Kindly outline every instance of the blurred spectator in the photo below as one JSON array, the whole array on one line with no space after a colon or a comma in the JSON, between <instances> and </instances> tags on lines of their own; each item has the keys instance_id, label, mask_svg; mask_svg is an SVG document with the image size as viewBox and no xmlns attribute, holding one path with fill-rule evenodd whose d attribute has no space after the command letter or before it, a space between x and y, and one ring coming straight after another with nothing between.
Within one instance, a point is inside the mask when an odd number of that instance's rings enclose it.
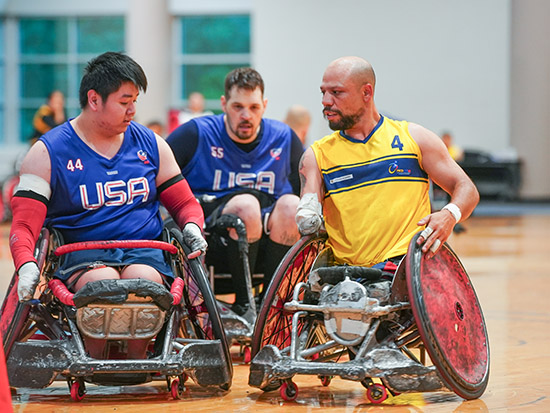
<instances>
[{"instance_id":1,"label":"blurred spectator","mask_svg":"<svg viewBox=\"0 0 550 413\"><path fill-rule=\"evenodd\" d=\"M311 116L307 108L300 105L294 105L289 108L284 121L287 125L291 127L297 135L304 146L305 146L306 138L311 122Z\"/></svg>"},{"instance_id":2,"label":"blurred spectator","mask_svg":"<svg viewBox=\"0 0 550 413\"><path fill-rule=\"evenodd\" d=\"M205 100L203 95L199 92L192 92L188 98L188 107L180 112L179 118L180 124L182 124L194 118L201 116L208 115L212 115L213 112L204 110L205 106Z\"/></svg>"},{"instance_id":3,"label":"blurred spectator","mask_svg":"<svg viewBox=\"0 0 550 413\"><path fill-rule=\"evenodd\" d=\"M64 105L64 96L62 92L58 90L54 90L48 95L47 102L38 109L33 118L33 125L34 131L31 137L31 145L35 143L38 138L55 127L66 121L66 115Z\"/></svg>"},{"instance_id":4,"label":"blurred spectator","mask_svg":"<svg viewBox=\"0 0 550 413\"><path fill-rule=\"evenodd\" d=\"M447 131L442 133L441 138L447 149L452 159L459 163L464 157L464 151L459 146L454 143L454 139L451 133Z\"/></svg>"},{"instance_id":5,"label":"blurred spectator","mask_svg":"<svg viewBox=\"0 0 550 413\"><path fill-rule=\"evenodd\" d=\"M164 138L164 127L162 123L160 121L156 120L152 120L146 124L146 126L158 135Z\"/></svg>"},{"instance_id":6,"label":"blurred spectator","mask_svg":"<svg viewBox=\"0 0 550 413\"><path fill-rule=\"evenodd\" d=\"M171 110L169 114L168 127L168 133L171 133L175 128L184 123L185 123L194 118L207 115L214 115L213 111L205 110L205 100L203 95L199 92L192 92L188 97L188 107L181 111L175 110Z\"/></svg>"}]
</instances>

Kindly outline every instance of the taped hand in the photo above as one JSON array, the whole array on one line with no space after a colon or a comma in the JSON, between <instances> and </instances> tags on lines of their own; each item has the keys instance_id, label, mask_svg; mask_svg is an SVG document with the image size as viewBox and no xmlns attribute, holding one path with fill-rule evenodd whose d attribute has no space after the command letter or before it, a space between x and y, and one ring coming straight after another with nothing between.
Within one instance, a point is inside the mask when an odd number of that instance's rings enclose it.
<instances>
[{"instance_id":1,"label":"taped hand","mask_svg":"<svg viewBox=\"0 0 550 413\"><path fill-rule=\"evenodd\" d=\"M191 249L191 253L188 256L189 260L195 258L205 253L208 246L207 242L202 235L201 229L194 223L187 223L182 231L183 238L188 247Z\"/></svg>"},{"instance_id":2,"label":"taped hand","mask_svg":"<svg viewBox=\"0 0 550 413\"><path fill-rule=\"evenodd\" d=\"M308 235L317 232L321 227L323 221L322 214L322 207L317 198L317 195L313 193L305 193L300 200L297 208L296 221L300 235Z\"/></svg>"},{"instance_id":3,"label":"taped hand","mask_svg":"<svg viewBox=\"0 0 550 413\"><path fill-rule=\"evenodd\" d=\"M18 285L17 289L19 300L22 302L28 301L32 299L37 285L40 279L40 271L37 264L34 262L27 262L20 267L18 272L19 276Z\"/></svg>"}]
</instances>

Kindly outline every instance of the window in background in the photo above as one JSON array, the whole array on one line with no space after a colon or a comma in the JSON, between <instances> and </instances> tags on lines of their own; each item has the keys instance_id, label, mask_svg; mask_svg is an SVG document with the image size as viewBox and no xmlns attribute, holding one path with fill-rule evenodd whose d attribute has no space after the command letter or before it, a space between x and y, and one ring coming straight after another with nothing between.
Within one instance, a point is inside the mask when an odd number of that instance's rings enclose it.
<instances>
[{"instance_id":1,"label":"window in background","mask_svg":"<svg viewBox=\"0 0 550 413\"><path fill-rule=\"evenodd\" d=\"M83 69L87 61L97 55L106 51L124 51L124 17L111 17L59 18L44 19L34 18L27 18L19 20L20 54L19 70L20 74L20 140L25 141L32 135L32 119L35 112L46 100L47 95L53 90L61 90L65 95L66 110L69 117L75 116L79 111L78 90Z\"/></svg>"},{"instance_id":2,"label":"window in background","mask_svg":"<svg viewBox=\"0 0 550 413\"><path fill-rule=\"evenodd\" d=\"M177 106L181 108L186 106L188 95L192 92L197 91L202 93L206 100L206 109L220 112L219 98L223 94L225 75L231 70L237 67L250 66L250 17L246 15L209 15L207 16L186 16L179 19L180 29L181 54L178 59L180 79L176 82L180 84Z\"/></svg>"}]
</instances>

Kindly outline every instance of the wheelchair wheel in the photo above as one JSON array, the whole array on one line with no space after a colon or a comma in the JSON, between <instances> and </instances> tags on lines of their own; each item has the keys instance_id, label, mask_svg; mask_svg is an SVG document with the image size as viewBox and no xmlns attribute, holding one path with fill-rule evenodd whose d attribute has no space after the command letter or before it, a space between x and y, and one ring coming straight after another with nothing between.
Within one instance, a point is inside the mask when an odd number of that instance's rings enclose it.
<instances>
[{"instance_id":1,"label":"wheelchair wheel","mask_svg":"<svg viewBox=\"0 0 550 413\"><path fill-rule=\"evenodd\" d=\"M447 244L443 244L436 255L430 259L426 259L421 252L421 247L416 244L419 233L411 239L406 264L407 281L411 305L418 329L424 345L445 384L457 394L465 399L474 399L480 397L486 389L489 373L489 343L483 315L477 297L467 273L456 255Z\"/></svg>"},{"instance_id":2,"label":"wheelchair wheel","mask_svg":"<svg viewBox=\"0 0 550 413\"><path fill-rule=\"evenodd\" d=\"M206 270L200 258L187 259L188 249L181 241L181 233L171 228L170 233L175 236L171 241L180 251L179 265L174 266L175 275L183 278L185 282L184 293L182 299L182 305L184 309L180 323L179 336L183 338L210 340L220 340L222 345L228 370L232 377L233 369L229 348L224 329L218 311L214 295L209 284ZM231 381L221 386L225 390L229 389Z\"/></svg>"},{"instance_id":3,"label":"wheelchair wheel","mask_svg":"<svg viewBox=\"0 0 550 413\"><path fill-rule=\"evenodd\" d=\"M2 336L5 354L7 358L14 343L29 337L36 329L29 316L31 305L20 303L18 298L17 289L18 275L14 272L12 279L8 288L1 308L0 317L0 332ZM43 228L36 244L34 256L37 260L38 267L44 271L45 264L49 249L50 239L50 232L45 228Z\"/></svg>"},{"instance_id":4,"label":"wheelchair wheel","mask_svg":"<svg viewBox=\"0 0 550 413\"><path fill-rule=\"evenodd\" d=\"M274 345L280 349L290 346L290 339L292 315L284 312L284 304L292 299L293 292L297 283L306 281L310 271L316 258L325 245L326 234L321 235L311 235L303 237L289 250L279 265L266 291L265 297L256 323L252 339L252 358L256 355L261 348L269 344Z\"/></svg>"}]
</instances>

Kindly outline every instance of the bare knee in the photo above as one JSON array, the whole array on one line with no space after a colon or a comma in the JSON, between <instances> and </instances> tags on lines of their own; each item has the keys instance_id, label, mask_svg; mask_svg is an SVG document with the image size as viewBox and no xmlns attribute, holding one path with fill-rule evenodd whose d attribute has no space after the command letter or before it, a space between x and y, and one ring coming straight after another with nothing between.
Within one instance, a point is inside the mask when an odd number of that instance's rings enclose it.
<instances>
[{"instance_id":1,"label":"bare knee","mask_svg":"<svg viewBox=\"0 0 550 413\"><path fill-rule=\"evenodd\" d=\"M250 242L254 242L261 238L262 233L261 212L260 204L257 198L250 194L241 194L235 196L228 201L223 210L222 213L227 214L233 214L238 216L244 223L246 227L248 240ZM233 239L237 239L235 231L230 231L230 235Z\"/></svg>"},{"instance_id":2,"label":"bare knee","mask_svg":"<svg viewBox=\"0 0 550 413\"><path fill-rule=\"evenodd\" d=\"M76 280L73 289L75 292L82 288L86 283L94 281L98 281L108 279L116 279L120 278L119 273L115 268L105 266L105 267L98 268L92 269L87 271L79 277L80 271L75 272L68 280L68 284L70 284Z\"/></svg>"},{"instance_id":3,"label":"bare knee","mask_svg":"<svg viewBox=\"0 0 550 413\"><path fill-rule=\"evenodd\" d=\"M275 242L285 245L293 245L300 237L295 219L299 198L295 195L288 194L281 196L277 201L269 219L268 226L268 230L270 234L270 238Z\"/></svg>"},{"instance_id":4,"label":"bare knee","mask_svg":"<svg viewBox=\"0 0 550 413\"><path fill-rule=\"evenodd\" d=\"M120 279L135 279L140 278L159 283L163 284L162 276L156 269L148 265L142 264L133 264L124 268L120 275Z\"/></svg>"}]
</instances>

